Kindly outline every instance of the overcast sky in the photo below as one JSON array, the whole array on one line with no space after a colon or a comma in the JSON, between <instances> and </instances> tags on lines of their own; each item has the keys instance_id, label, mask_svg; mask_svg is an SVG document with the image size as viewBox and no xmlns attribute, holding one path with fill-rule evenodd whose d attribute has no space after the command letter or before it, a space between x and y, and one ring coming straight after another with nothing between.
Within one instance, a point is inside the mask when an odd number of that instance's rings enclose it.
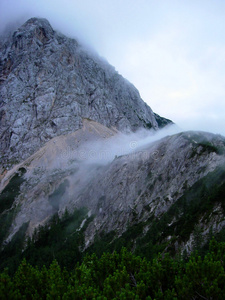
<instances>
[{"instance_id":1,"label":"overcast sky","mask_svg":"<svg viewBox=\"0 0 225 300\"><path fill-rule=\"evenodd\" d=\"M11 21L20 23L33 16L47 18L54 28L71 37L77 38L84 43L95 49L99 54L107 59L116 69L120 73L137 87L144 101L157 113L172 120L185 130L192 129L209 131L225 135L225 0L104 0L0 0L0 31L4 29Z\"/></svg>"}]
</instances>

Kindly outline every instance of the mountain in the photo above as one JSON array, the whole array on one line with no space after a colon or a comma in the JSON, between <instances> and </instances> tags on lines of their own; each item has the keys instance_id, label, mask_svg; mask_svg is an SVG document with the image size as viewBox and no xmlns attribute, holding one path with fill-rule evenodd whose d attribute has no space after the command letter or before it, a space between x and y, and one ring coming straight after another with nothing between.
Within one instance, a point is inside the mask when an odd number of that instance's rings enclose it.
<instances>
[{"instance_id":1,"label":"mountain","mask_svg":"<svg viewBox=\"0 0 225 300\"><path fill-rule=\"evenodd\" d=\"M44 19L32 18L14 32L5 40L0 43L0 51L1 55L0 64L0 122L1 166L9 167L27 158L53 137L70 133L82 127L82 118L88 118L109 127L114 127L123 132L131 132L143 127L157 129L170 123L167 119L155 116L151 109L144 103L135 87L120 75L104 60L84 48L75 40L67 37L53 30L48 21Z\"/></svg>"},{"instance_id":2,"label":"mountain","mask_svg":"<svg viewBox=\"0 0 225 300\"><path fill-rule=\"evenodd\" d=\"M70 253L71 260L88 251L101 252L107 250L117 250L124 246L144 256L150 256L159 251L173 253L189 253L197 247L204 247L212 234L224 237L225 216L225 137L205 132L183 132L172 134L160 138L161 129L172 122L156 114L144 103L135 87L122 77L105 61L85 49L74 40L68 38L53 30L47 20L34 18L28 21L1 43L1 72L0 125L1 135L0 232L2 267L6 266L9 260L16 261L17 252L35 260L45 256L49 259L69 259L65 253Z\"/></svg>"},{"instance_id":3,"label":"mountain","mask_svg":"<svg viewBox=\"0 0 225 300\"><path fill-rule=\"evenodd\" d=\"M151 224L162 219L168 232L164 239L173 237L173 244L179 242L179 246L190 251L192 247L194 225L200 226L207 235L212 228L216 233L224 227L224 194L221 198L209 200L220 188L224 189L225 181L225 138L217 135L201 132L189 132L172 135L138 148L132 153L115 157L112 148L115 143L121 143L120 138L115 132L93 121L85 120L83 128L71 134L54 138L32 156L12 169L2 180L2 187L1 204L5 204L4 210L17 210L12 222L5 232L9 232L9 240L23 225L27 224L27 232L32 234L37 226L46 223L56 213L62 216L66 209L71 212L75 209L87 208L87 214L83 219L84 224L91 215L93 219L84 232L85 242L84 249L93 244L97 234L104 235L114 232L114 240L126 233L129 228L138 224L143 228L136 238L144 237L151 229ZM191 229L183 239L177 227L181 219L186 222L184 207L188 211L189 205L194 207L198 216L191 224ZM15 189L10 193L10 188L16 178L18 184L17 195ZM204 205L209 206L211 215L209 219L209 210L200 210ZM24 180L18 182L18 176ZM160 239L163 232L159 232Z\"/></svg>"}]
</instances>

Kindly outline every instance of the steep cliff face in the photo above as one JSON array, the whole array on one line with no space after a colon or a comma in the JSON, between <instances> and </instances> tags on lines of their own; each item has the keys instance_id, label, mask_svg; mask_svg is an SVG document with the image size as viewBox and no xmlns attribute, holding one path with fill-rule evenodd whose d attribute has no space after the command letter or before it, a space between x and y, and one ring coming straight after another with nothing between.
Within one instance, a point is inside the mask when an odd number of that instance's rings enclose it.
<instances>
[{"instance_id":1,"label":"steep cliff face","mask_svg":"<svg viewBox=\"0 0 225 300\"><path fill-rule=\"evenodd\" d=\"M8 165L17 163L27 158L53 137L73 132L82 127L82 118L88 118L109 127L114 127L123 132L134 131L142 127L155 129L172 122L155 116L151 109L143 102L136 88L115 71L115 69L102 59L86 50L76 41L54 31L48 21L44 19L31 18L5 41L0 43L0 137L1 165Z\"/></svg>"},{"instance_id":2,"label":"steep cliff face","mask_svg":"<svg viewBox=\"0 0 225 300\"><path fill-rule=\"evenodd\" d=\"M145 236L153 224L153 220L164 220L164 227L159 228L159 236L163 235L165 239L172 236L176 242L180 239L180 246L189 250L193 248L193 227L184 239L177 226L181 218L186 218L186 212L181 207L177 208L183 200L186 206L196 205L193 214L198 215L191 225L187 222L186 226L200 226L205 235L209 233L210 227L215 232L219 232L225 225L223 204L225 197L224 191L218 198L216 202L212 195L216 186L221 187L225 182L225 138L208 133L198 132L186 132L167 137L151 144L134 153L116 158L99 176L95 178L85 192L78 196L77 202L89 208L96 217L86 230L86 246L92 245L96 233L102 232L107 233L114 232L116 238L124 233L132 226L142 224L142 230L137 234L136 239ZM207 202L212 196L212 204ZM182 230L189 231L185 226ZM170 233L164 234L164 230ZM170 213L174 210L179 212Z\"/></svg>"},{"instance_id":3,"label":"steep cliff face","mask_svg":"<svg viewBox=\"0 0 225 300\"><path fill-rule=\"evenodd\" d=\"M173 237L173 243L177 242L176 247L192 249L193 231L192 225L200 226L205 235L209 233L210 227L217 233L224 227L223 196L217 201L211 200L210 208L202 209L210 197L215 194L215 186L219 188L225 184L225 138L208 133L198 132L189 132L172 135L143 146L128 154L114 157L113 147L118 143L122 147L126 136L119 137L117 132L92 121L84 120L84 127L74 133L57 137L50 141L36 153L9 172L2 179L1 189L3 197L8 189L11 194L10 203L2 216L10 211L15 211L12 221L5 230L5 238L8 242L24 224L28 224L27 234L31 235L35 228L46 223L56 213L62 215L66 208L70 213L75 209L86 208L88 213L83 222L87 220L89 215L93 218L85 230L85 249L94 243L96 236L114 233L112 241L121 237L133 226L141 226L138 235L132 240L133 244L139 238L144 238L152 229L152 225L156 222L163 222L163 226L159 225L161 232L157 233L164 241ZM193 213L198 215L191 224L183 225L191 228L183 238L178 223L186 220L184 206L188 212L188 206L195 208ZM10 190L10 186L17 175L22 176L17 191ZM204 215L212 214L206 220ZM132 142L127 141L132 147Z\"/></svg>"}]
</instances>

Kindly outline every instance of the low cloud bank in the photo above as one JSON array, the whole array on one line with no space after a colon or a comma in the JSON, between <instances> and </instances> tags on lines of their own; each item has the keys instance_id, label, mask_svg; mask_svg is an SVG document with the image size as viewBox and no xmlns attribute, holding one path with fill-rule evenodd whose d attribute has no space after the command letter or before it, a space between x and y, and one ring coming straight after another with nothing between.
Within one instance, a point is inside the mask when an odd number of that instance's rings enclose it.
<instances>
[{"instance_id":1,"label":"low cloud bank","mask_svg":"<svg viewBox=\"0 0 225 300\"><path fill-rule=\"evenodd\" d=\"M98 164L103 165L111 162L116 156L126 155L140 151L144 151L144 148L158 140L163 138L169 135L175 134L181 131L176 125L171 125L161 130L156 132L142 129L134 133L125 134L120 133L110 138L102 140L89 142L86 143L74 151L71 147L68 147L62 152L61 157L62 160L71 160L69 161L77 160L86 164Z\"/></svg>"}]
</instances>

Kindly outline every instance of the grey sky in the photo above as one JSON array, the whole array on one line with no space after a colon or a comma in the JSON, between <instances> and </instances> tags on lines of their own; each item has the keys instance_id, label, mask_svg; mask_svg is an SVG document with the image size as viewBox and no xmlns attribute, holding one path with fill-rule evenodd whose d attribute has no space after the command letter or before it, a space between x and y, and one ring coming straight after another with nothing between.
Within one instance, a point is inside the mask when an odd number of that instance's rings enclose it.
<instances>
[{"instance_id":1,"label":"grey sky","mask_svg":"<svg viewBox=\"0 0 225 300\"><path fill-rule=\"evenodd\" d=\"M106 58L119 72L137 87L144 101L148 103L153 110L159 114L171 119L183 129L196 129L225 134L225 0L219 0L178 0L88 0L53 0L0 0L0 27L2 31L8 23L17 21L21 23L32 16L45 17L51 22L52 26L65 34L79 39L93 48L102 56Z\"/></svg>"}]
</instances>

